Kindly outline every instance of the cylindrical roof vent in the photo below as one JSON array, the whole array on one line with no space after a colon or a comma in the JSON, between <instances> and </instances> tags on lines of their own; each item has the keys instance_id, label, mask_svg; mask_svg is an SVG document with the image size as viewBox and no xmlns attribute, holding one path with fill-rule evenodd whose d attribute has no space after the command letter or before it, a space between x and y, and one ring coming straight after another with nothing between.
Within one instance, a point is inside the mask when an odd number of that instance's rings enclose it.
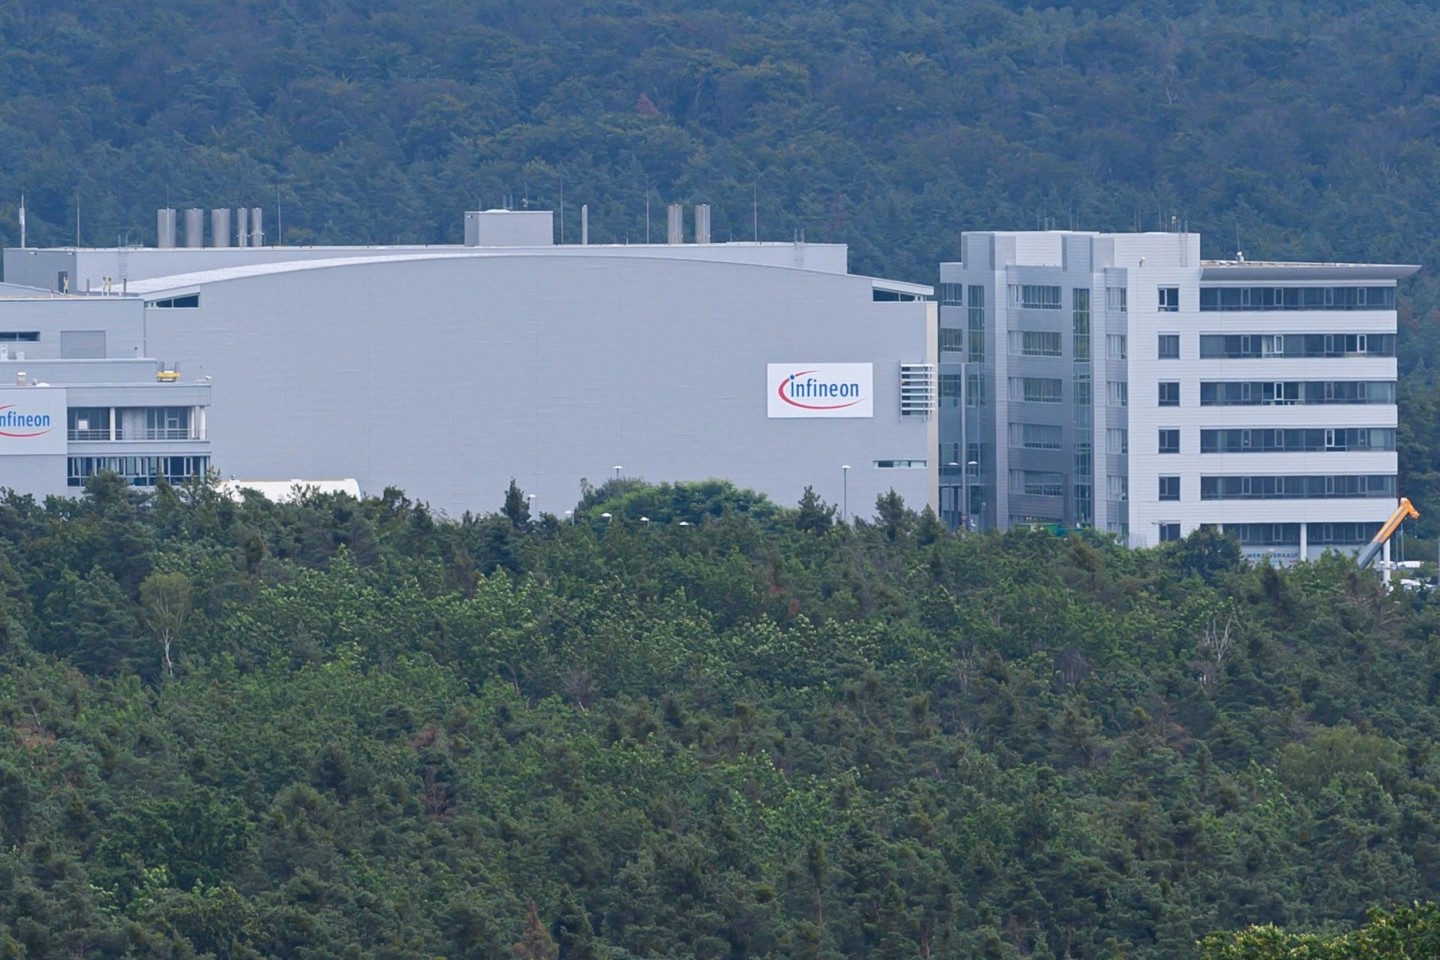
<instances>
[{"instance_id":1,"label":"cylindrical roof vent","mask_svg":"<svg viewBox=\"0 0 1440 960\"><path fill-rule=\"evenodd\" d=\"M228 248L231 244L230 234L231 224L230 210L226 208L215 208L210 211L211 219L211 242L214 247L221 248Z\"/></svg>"},{"instance_id":2,"label":"cylindrical roof vent","mask_svg":"<svg viewBox=\"0 0 1440 960\"><path fill-rule=\"evenodd\" d=\"M707 244L711 242L710 216L710 204L696 204L695 209L695 243L700 244Z\"/></svg>"},{"instance_id":3,"label":"cylindrical roof vent","mask_svg":"<svg viewBox=\"0 0 1440 960\"><path fill-rule=\"evenodd\" d=\"M252 246L258 247L263 246L264 234L262 226L262 208L257 206L251 209L251 228Z\"/></svg>"},{"instance_id":4,"label":"cylindrical roof vent","mask_svg":"<svg viewBox=\"0 0 1440 960\"><path fill-rule=\"evenodd\" d=\"M667 244L684 244L683 205L679 204L669 204L667 209L668 219Z\"/></svg>"},{"instance_id":5,"label":"cylindrical roof vent","mask_svg":"<svg viewBox=\"0 0 1440 960\"><path fill-rule=\"evenodd\" d=\"M249 209L242 207L236 209L236 247L244 248L249 246L250 233L249 226Z\"/></svg>"},{"instance_id":6,"label":"cylindrical roof vent","mask_svg":"<svg viewBox=\"0 0 1440 960\"><path fill-rule=\"evenodd\" d=\"M177 212L172 208L157 209L157 247L164 249L174 248L176 244L176 232Z\"/></svg>"},{"instance_id":7,"label":"cylindrical roof vent","mask_svg":"<svg viewBox=\"0 0 1440 960\"><path fill-rule=\"evenodd\" d=\"M190 208L185 210L185 247L190 248L202 248L204 244L204 211L199 208Z\"/></svg>"}]
</instances>

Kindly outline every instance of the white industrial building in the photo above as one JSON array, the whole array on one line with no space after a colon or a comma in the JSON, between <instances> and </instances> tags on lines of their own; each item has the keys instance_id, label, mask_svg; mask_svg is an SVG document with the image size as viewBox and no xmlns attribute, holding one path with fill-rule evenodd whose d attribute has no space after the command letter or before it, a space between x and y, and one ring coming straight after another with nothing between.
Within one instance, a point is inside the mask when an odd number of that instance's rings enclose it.
<instances>
[{"instance_id":1,"label":"white industrial building","mask_svg":"<svg viewBox=\"0 0 1440 960\"><path fill-rule=\"evenodd\" d=\"M1179 538L1206 524L1236 535L1248 555L1284 562L1315 557L1328 548L1355 549L1372 536L1396 506L1396 282L1419 268L1406 265L1262 262L1201 260L1199 235L1187 233L1108 234L1050 231L965 233L960 261L940 265L941 510L951 523L1006 528L1022 524L1096 526L1138 547Z\"/></svg>"},{"instance_id":2,"label":"white industrial building","mask_svg":"<svg viewBox=\"0 0 1440 960\"><path fill-rule=\"evenodd\" d=\"M708 210L701 207L688 243L678 207L670 210L669 242L643 245L556 244L550 212L485 211L466 214L466 244L440 247L263 247L258 210L242 218L214 211L208 246L199 210L186 214L184 246L178 246L174 211L159 214L160 248L6 249L5 280L47 290L70 311L69 328L44 327L38 345L63 358L76 330L105 331L112 349L133 331L135 354L184 362L183 381L213 383L206 437L220 475L277 480L299 477L354 477L368 494L392 485L449 513L496 510L512 477L536 498L532 509L559 515L579 501L582 479L596 485L618 474L658 481L724 478L793 505L807 485L851 514L871 514L876 497L894 488L914 508L936 503L938 431L934 411L937 322L931 287L850 275L843 244L708 242ZM35 300L0 301L0 332L36 329Z\"/></svg>"},{"instance_id":3,"label":"white industrial building","mask_svg":"<svg viewBox=\"0 0 1440 960\"><path fill-rule=\"evenodd\" d=\"M206 418L212 389L207 380L184 380L177 364L149 358L143 348L143 302L69 297L7 283L0 285L0 465L0 486L39 497L78 493L89 477L103 470L118 473L134 486L148 486L206 476L211 462Z\"/></svg>"}]
</instances>

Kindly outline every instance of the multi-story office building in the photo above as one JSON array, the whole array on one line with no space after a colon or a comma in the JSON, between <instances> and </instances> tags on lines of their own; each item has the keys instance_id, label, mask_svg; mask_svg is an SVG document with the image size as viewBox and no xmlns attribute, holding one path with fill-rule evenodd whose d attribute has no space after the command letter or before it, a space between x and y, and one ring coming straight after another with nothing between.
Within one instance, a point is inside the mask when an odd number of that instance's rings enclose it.
<instances>
[{"instance_id":1,"label":"multi-story office building","mask_svg":"<svg viewBox=\"0 0 1440 960\"><path fill-rule=\"evenodd\" d=\"M618 474L658 481L724 478L794 505L807 486L851 514L870 515L877 496L893 489L916 509L935 502L938 480L934 381L937 341L932 287L850 274L843 244L709 242L708 209L701 207L687 241L679 208L672 208L666 244L557 244L549 211L478 211L465 214L465 244L439 247L258 247L253 210L233 245L227 218L216 214L207 246L199 210L185 216L185 246L175 246L174 213L159 214L159 248L5 250L5 279L124 304L108 321L133 334L140 355L184 360L186 379L214 377L213 453L222 475L260 480L299 477L353 477L368 494L392 485L448 513L497 509L512 477L536 499L532 509L561 516L580 499L583 481L597 485ZM29 328L34 307L0 304L0 330Z\"/></svg>"},{"instance_id":2,"label":"multi-story office building","mask_svg":"<svg viewBox=\"0 0 1440 960\"><path fill-rule=\"evenodd\" d=\"M0 486L35 496L77 494L89 477L103 470L118 473L135 486L154 486L163 480L174 484L205 475L211 464L206 420L212 389L208 380L183 380L177 364L146 358L142 349L143 303L112 297L77 297L0 283Z\"/></svg>"},{"instance_id":3,"label":"multi-story office building","mask_svg":"<svg viewBox=\"0 0 1440 960\"><path fill-rule=\"evenodd\" d=\"M1201 525L1215 525L1237 536L1247 554L1284 561L1316 556L1328 548L1354 549L1370 538L1396 505L1396 282L1418 268L1404 265L1225 261L1201 260L1199 235L1184 233L1108 234L1058 232L964 233L961 261L940 265L941 506L950 522L1006 528L1022 524L1094 526L1137 546L1178 539Z\"/></svg>"}]
</instances>

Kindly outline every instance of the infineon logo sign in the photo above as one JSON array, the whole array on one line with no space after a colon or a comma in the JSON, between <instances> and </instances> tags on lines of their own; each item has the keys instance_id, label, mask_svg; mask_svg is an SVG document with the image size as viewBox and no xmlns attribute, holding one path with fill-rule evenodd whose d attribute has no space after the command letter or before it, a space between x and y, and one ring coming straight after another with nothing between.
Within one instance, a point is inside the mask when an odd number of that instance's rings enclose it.
<instances>
[{"instance_id":1,"label":"infineon logo sign","mask_svg":"<svg viewBox=\"0 0 1440 960\"><path fill-rule=\"evenodd\" d=\"M0 454L64 454L66 450L66 391L62 389L39 387L0 389Z\"/></svg>"},{"instance_id":2,"label":"infineon logo sign","mask_svg":"<svg viewBox=\"0 0 1440 960\"><path fill-rule=\"evenodd\" d=\"M769 418L873 418L873 363L809 363L767 364L767 410Z\"/></svg>"}]
</instances>

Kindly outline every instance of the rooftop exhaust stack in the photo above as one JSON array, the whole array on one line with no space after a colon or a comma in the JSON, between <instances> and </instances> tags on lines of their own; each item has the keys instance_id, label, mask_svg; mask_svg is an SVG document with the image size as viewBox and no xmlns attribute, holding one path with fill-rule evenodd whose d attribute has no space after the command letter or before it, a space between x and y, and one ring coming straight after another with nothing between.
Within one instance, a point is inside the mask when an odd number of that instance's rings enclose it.
<instances>
[{"instance_id":1,"label":"rooftop exhaust stack","mask_svg":"<svg viewBox=\"0 0 1440 960\"><path fill-rule=\"evenodd\" d=\"M581 245L588 245L588 204L582 204L581 211Z\"/></svg>"},{"instance_id":2,"label":"rooftop exhaust stack","mask_svg":"<svg viewBox=\"0 0 1440 960\"><path fill-rule=\"evenodd\" d=\"M193 249L204 247L204 211L199 208L190 208L185 210L185 247Z\"/></svg>"},{"instance_id":3,"label":"rooftop exhaust stack","mask_svg":"<svg viewBox=\"0 0 1440 960\"><path fill-rule=\"evenodd\" d=\"M667 235L667 244L684 244L683 204L668 204L667 211L668 226Z\"/></svg>"},{"instance_id":4,"label":"rooftop exhaust stack","mask_svg":"<svg viewBox=\"0 0 1440 960\"><path fill-rule=\"evenodd\" d=\"M252 209L251 213L252 241L251 245L255 247L260 247L264 245L264 235L262 227L262 208L257 206Z\"/></svg>"},{"instance_id":5,"label":"rooftop exhaust stack","mask_svg":"<svg viewBox=\"0 0 1440 960\"><path fill-rule=\"evenodd\" d=\"M249 246L249 212L248 208L241 207L236 209L236 235L237 247L241 248L245 248Z\"/></svg>"},{"instance_id":6,"label":"rooftop exhaust stack","mask_svg":"<svg viewBox=\"0 0 1440 960\"><path fill-rule=\"evenodd\" d=\"M710 204L695 204L695 244L709 244L711 240L710 219Z\"/></svg>"},{"instance_id":7,"label":"rooftop exhaust stack","mask_svg":"<svg viewBox=\"0 0 1440 960\"><path fill-rule=\"evenodd\" d=\"M176 233L177 211L168 207L157 210L157 247L161 249L169 249L176 247Z\"/></svg>"},{"instance_id":8,"label":"rooftop exhaust stack","mask_svg":"<svg viewBox=\"0 0 1440 960\"><path fill-rule=\"evenodd\" d=\"M230 237L231 221L229 208L215 208L210 211L211 223L211 244L217 248L227 248L231 245Z\"/></svg>"}]
</instances>

